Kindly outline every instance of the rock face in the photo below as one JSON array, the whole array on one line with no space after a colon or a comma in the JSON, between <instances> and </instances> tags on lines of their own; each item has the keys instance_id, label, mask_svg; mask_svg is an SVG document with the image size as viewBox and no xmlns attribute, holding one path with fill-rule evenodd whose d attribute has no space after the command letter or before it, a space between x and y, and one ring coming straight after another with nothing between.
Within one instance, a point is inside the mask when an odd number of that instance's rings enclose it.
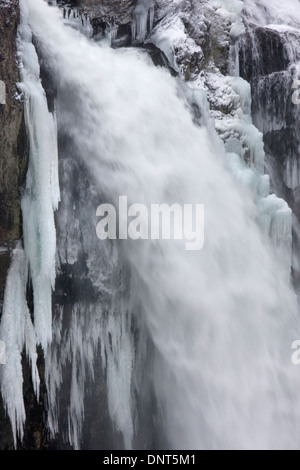
<instances>
[{"instance_id":1,"label":"rock face","mask_svg":"<svg viewBox=\"0 0 300 470\"><path fill-rule=\"evenodd\" d=\"M26 169L28 150L22 103L18 98L16 84L19 79L16 54L16 34L19 21L19 7L18 0L8 2L1 0L0 5L0 79L5 85L6 92L5 104L0 104L0 314L1 312L6 276L10 263L10 251L14 246L17 240L21 238L22 231L21 224L20 195L20 188L24 180ZM9 423L5 417L2 406L0 406L0 449L9 449L13 447L12 437Z\"/></svg>"},{"instance_id":2,"label":"rock face","mask_svg":"<svg viewBox=\"0 0 300 470\"><path fill-rule=\"evenodd\" d=\"M79 8L79 14L89 17L93 28L93 32L94 36L100 38L110 31L114 31L113 42L118 46L124 46L131 45L132 39L132 23L134 16L134 11L137 4L138 0L73 0L73 2L61 2ZM67 6L65 10L66 17L71 13Z\"/></svg>"},{"instance_id":3,"label":"rock face","mask_svg":"<svg viewBox=\"0 0 300 470\"><path fill-rule=\"evenodd\" d=\"M16 86L19 78L16 57L16 33L19 20L18 0L8 2L2 1L0 5L0 34L1 38L0 53L0 78L6 85L6 104L0 104L0 127L1 131L0 146L0 300L2 304L4 286L7 270L9 266L10 249L21 236L20 189L25 177L27 157L27 143L23 112L23 104L17 99L18 93Z\"/></svg>"},{"instance_id":4,"label":"rock face","mask_svg":"<svg viewBox=\"0 0 300 470\"><path fill-rule=\"evenodd\" d=\"M294 264L293 268L296 287L300 288L299 252L300 246L300 179L299 175L300 163L299 155L300 143L299 125L300 121L300 106L292 99L296 88L295 82L298 78L298 68L297 64L300 58L300 35L297 30L289 29L282 30L273 26L266 28L254 24L246 25L246 32L240 39L240 75L251 84L252 100L252 114L255 125L263 133L265 146L267 171L271 176L271 189L286 200L292 209L294 214L293 237Z\"/></svg>"}]
</instances>

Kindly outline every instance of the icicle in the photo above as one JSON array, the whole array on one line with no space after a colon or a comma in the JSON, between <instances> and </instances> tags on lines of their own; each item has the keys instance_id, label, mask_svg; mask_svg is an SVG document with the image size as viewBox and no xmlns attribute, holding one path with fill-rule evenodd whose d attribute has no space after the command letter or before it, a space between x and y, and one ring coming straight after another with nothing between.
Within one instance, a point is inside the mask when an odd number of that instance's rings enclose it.
<instances>
[{"instance_id":1,"label":"icicle","mask_svg":"<svg viewBox=\"0 0 300 470\"><path fill-rule=\"evenodd\" d=\"M132 40L135 41L137 32L137 23L135 17L132 22L131 28Z\"/></svg>"},{"instance_id":2,"label":"icicle","mask_svg":"<svg viewBox=\"0 0 300 470\"><path fill-rule=\"evenodd\" d=\"M286 186L290 189L294 190L300 186L300 174L299 163L296 158L297 157L288 157L286 162L286 166L284 175L284 179Z\"/></svg>"},{"instance_id":3,"label":"icicle","mask_svg":"<svg viewBox=\"0 0 300 470\"><path fill-rule=\"evenodd\" d=\"M87 38L91 38L93 35L93 28L91 24L89 16L83 13L83 11L79 9L74 9L70 8L67 14L65 7L61 7L62 14L65 21L65 24L79 31L84 34Z\"/></svg>"},{"instance_id":4,"label":"icicle","mask_svg":"<svg viewBox=\"0 0 300 470\"><path fill-rule=\"evenodd\" d=\"M134 11L134 18L132 24L132 37L133 41L142 42L144 41L147 35L148 31L148 19L149 21L149 32L151 33L153 28L154 16L154 6L152 0L139 0L136 7Z\"/></svg>"},{"instance_id":5,"label":"icicle","mask_svg":"<svg viewBox=\"0 0 300 470\"><path fill-rule=\"evenodd\" d=\"M118 32L118 26L113 26L110 30L109 32L110 36L111 43L112 45L115 40L116 40Z\"/></svg>"},{"instance_id":6,"label":"icicle","mask_svg":"<svg viewBox=\"0 0 300 470\"><path fill-rule=\"evenodd\" d=\"M24 252L20 243L13 253L11 266L8 273L5 289L3 311L0 329L0 338L5 341L6 349L6 363L0 370L1 392L5 408L9 417L11 422L15 446L16 446L18 436L22 441L23 435L23 430L26 417L23 396L23 387L22 354L25 349L28 358L31 364L32 376L32 381L37 400L39 399L39 377L36 363L37 359L36 346L36 338L34 329L31 319L26 300L26 291L28 263Z\"/></svg>"},{"instance_id":7,"label":"icicle","mask_svg":"<svg viewBox=\"0 0 300 470\"><path fill-rule=\"evenodd\" d=\"M229 74L236 77L239 77L240 73L239 66L239 53L240 49L239 44L239 39L235 39L233 43L230 47L230 55L231 59L229 65Z\"/></svg>"},{"instance_id":8,"label":"icicle","mask_svg":"<svg viewBox=\"0 0 300 470\"><path fill-rule=\"evenodd\" d=\"M104 362L107 376L107 381L110 415L118 431L123 432L125 448L129 450L132 449L132 442L134 430L132 416L132 402L131 389L132 373L134 361L134 353L132 341L129 332L131 327L126 323L128 322L127 315L116 316L115 312L111 311L108 317L108 321L104 323L101 336L101 341L105 346L106 362ZM120 398L119 390L122 390L122 401Z\"/></svg>"},{"instance_id":9,"label":"icicle","mask_svg":"<svg viewBox=\"0 0 300 470\"><path fill-rule=\"evenodd\" d=\"M24 252L20 244L13 253L12 264L7 278L2 319L0 329L0 334L6 343L6 364L1 374L1 394L11 422L15 444L18 436L22 440L25 418L25 412L23 400L23 379L21 357L24 348L31 363L33 387L38 399L39 391L39 379L36 363L37 358L36 345L41 344L45 352L52 337L52 291L55 281L55 269L56 237L53 212L57 209L59 200L58 164L56 119L48 110L46 96L41 84L38 58L32 42L32 35L27 22L27 3L21 2L21 23L19 27L17 40L19 57L21 62L20 71L22 81L19 85L25 96L25 117L30 147L29 165L24 195L22 199L22 206L24 237ZM34 297L34 326L33 326L26 301L26 289L28 269L30 270Z\"/></svg>"},{"instance_id":10,"label":"icicle","mask_svg":"<svg viewBox=\"0 0 300 470\"><path fill-rule=\"evenodd\" d=\"M150 25L149 27L150 31L149 31L151 35L153 29L154 21L154 17L155 13L154 4L150 9Z\"/></svg>"},{"instance_id":11,"label":"icicle","mask_svg":"<svg viewBox=\"0 0 300 470\"><path fill-rule=\"evenodd\" d=\"M22 82L20 86L26 96L25 109L25 117L30 147L29 166L27 176L25 193L22 199L23 226L24 232L24 247L29 261L34 297L34 311L35 327L38 341L45 351L52 337L52 307L51 292L54 287L55 276L56 233L54 219L54 210L58 208L59 196L57 142L56 119L48 110L47 101L39 76L39 64L37 54L32 43L31 33L27 24L26 4L22 2L21 8L22 20L19 30L18 46L21 63L21 74Z\"/></svg>"},{"instance_id":12,"label":"icicle","mask_svg":"<svg viewBox=\"0 0 300 470\"><path fill-rule=\"evenodd\" d=\"M274 194L260 200L258 206L259 212L259 216L258 220L265 236L266 237L270 237L282 262L282 265L285 269L287 278L290 276L292 259L292 212L285 201L277 197Z\"/></svg>"}]
</instances>

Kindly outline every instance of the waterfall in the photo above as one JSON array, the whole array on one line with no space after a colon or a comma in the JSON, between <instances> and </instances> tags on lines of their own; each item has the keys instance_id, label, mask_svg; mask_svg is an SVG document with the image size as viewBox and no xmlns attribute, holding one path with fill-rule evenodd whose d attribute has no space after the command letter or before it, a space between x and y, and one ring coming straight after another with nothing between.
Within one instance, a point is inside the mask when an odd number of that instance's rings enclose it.
<instances>
[{"instance_id":1,"label":"waterfall","mask_svg":"<svg viewBox=\"0 0 300 470\"><path fill-rule=\"evenodd\" d=\"M20 245L15 252L6 287L4 311L0 332L1 339L10 338L13 357L1 379L1 390L15 433L18 428L21 439L25 416L22 393L21 354L25 344L30 359L37 393L36 344L42 344L45 356L48 426L53 436L58 434L78 449L83 445L85 423L99 412L100 422L112 440L109 444L123 448L152 448L191 449L297 449L300 426L299 370L291 363L291 345L299 336L299 322L295 294L290 285L290 264L285 250L290 248L291 212L285 201L269 195L269 180L263 173L263 148L261 135L250 120L250 87L237 77L227 77L242 107L231 122L223 122L224 134L234 136L223 144L207 116L208 105L204 94L183 86L165 70L154 67L146 53L136 49L112 50L105 41L97 43L65 25L61 13L42 0L23 0L19 43L30 150L30 162L22 205L24 224L24 251ZM126 195L129 204L205 204L205 243L202 251L185 251L184 240L98 240L96 209L102 202L117 205L121 195ZM48 111L36 53L31 41L32 34L53 77L56 89L55 117ZM32 324L25 296L28 266L34 294L34 320ZM236 135L239 131L243 135L250 167L239 157L242 151ZM144 36L146 19L143 15L136 34ZM202 118L197 121L191 112L196 103ZM16 393L9 395L14 380L17 384ZM18 281L13 295L12 278ZM100 448L106 443L97 441L94 445ZM60 195L57 168L59 163ZM56 136L58 131L58 157Z\"/></svg>"}]
</instances>

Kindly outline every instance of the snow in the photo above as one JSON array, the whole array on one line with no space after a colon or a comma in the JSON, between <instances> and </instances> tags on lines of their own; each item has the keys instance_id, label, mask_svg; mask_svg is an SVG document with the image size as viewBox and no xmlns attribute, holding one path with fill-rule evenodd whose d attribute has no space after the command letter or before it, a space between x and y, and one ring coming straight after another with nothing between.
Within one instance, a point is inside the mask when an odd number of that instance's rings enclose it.
<instances>
[{"instance_id":1,"label":"snow","mask_svg":"<svg viewBox=\"0 0 300 470\"><path fill-rule=\"evenodd\" d=\"M233 37L237 37L245 31L243 23L241 14L243 7L243 1L237 0L212 0L212 4L216 8L218 13L225 19L231 23L230 35Z\"/></svg>"},{"instance_id":2,"label":"snow","mask_svg":"<svg viewBox=\"0 0 300 470\"><path fill-rule=\"evenodd\" d=\"M183 69L180 69L175 52L176 50L180 52L181 56L189 55L191 51L191 55L197 54L201 57L203 57L203 53L201 47L196 44L193 39L186 35L184 24L176 13L171 19L167 18L160 23L159 27L155 29L151 37L151 41L164 53L170 65L175 71L183 73Z\"/></svg>"},{"instance_id":3,"label":"snow","mask_svg":"<svg viewBox=\"0 0 300 470\"><path fill-rule=\"evenodd\" d=\"M268 24L267 23L266 28L274 30L278 32L287 32L298 33L299 35L299 29L285 24Z\"/></svg>"}]
</instances>

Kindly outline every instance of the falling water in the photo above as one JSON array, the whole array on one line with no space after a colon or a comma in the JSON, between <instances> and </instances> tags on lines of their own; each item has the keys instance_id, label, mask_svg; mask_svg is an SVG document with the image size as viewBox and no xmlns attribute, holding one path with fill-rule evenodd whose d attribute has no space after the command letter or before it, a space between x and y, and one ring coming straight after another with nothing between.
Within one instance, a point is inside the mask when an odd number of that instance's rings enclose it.
<instances>
[{"instance_id":1,"label":"falling water","mask_svg":"<svg viewBox=\"0 0 300 470\"><path fill-rule=\"evenodd\" d=\"M299 335L295 295L290 287L286 268L257 223L268 228L276 241L289 236L291 214L287 206L259 189L260 176L257 169L250 170L233 154L227 156L211 126L197 126L178 84L166 71L153 66L147 56L136 50L113 50L105 44L96 44L64 24L59 11L40 0L23 0L22 5L23 28L29 23L48 68L52 71L57 91L56 101L59 138L61 201L56 219L57 233L56 282L52 326L36 305L35 312L36 341L44 343L48 397L48 424L53 434L60 432L77 448L81 445L88 391L99 376L106 381L108 410L114 430L121 432L125 448L150 446L140 419L146 406L156 415L159 424L156 428L150 418L146 423L165 439L156 438L156 447L195 449L298 448L300 425L299 371L291 362L291 344ZM96 235L96 208L102 201L117 205L120 195L127 195L129 204L142 203L148 207L153 203L205 204L205 245L202 251L186 252L182 241L142 240L99 241ZM48 222L52 241L53 204L50 211L49 199L38 193L30 202L29 194L22 213L36 214L30 229L40 226L40 248L49 241L44 223ZM30 261L32 279L39 279L38 267L43 261L43 251L33 252L34 233L27 232L25 251ZM32 120L36 127L46 125L49 116L40 117L39 108L32 108ZM32 190L44 188L44 177L49 174L49 167L38 173ZM44 270L45 286L53 277L50 255ZM9 402L5 391L4 396L12 409L10 419L22 400L19 396ZM24 253L16 253L12 271L24 264ZM38 68L33 46L27 51L26 60ZM5 311L13 308L9 277ZM64 429L60 422L66 397L68 402ZM36 202L40 196L49 205L45 213ZM24 289L25 275L22 268L18 290ZM260 148L256 133L251 133L253 147ZM44 298L37 283L35 299ZM5 378L11 386L14 376ZM29 32L22 43L30 41ZM50 143L54 138L45 132ZM53 161L54 148L48 162Z\"/></svg>"}]
</instances>

